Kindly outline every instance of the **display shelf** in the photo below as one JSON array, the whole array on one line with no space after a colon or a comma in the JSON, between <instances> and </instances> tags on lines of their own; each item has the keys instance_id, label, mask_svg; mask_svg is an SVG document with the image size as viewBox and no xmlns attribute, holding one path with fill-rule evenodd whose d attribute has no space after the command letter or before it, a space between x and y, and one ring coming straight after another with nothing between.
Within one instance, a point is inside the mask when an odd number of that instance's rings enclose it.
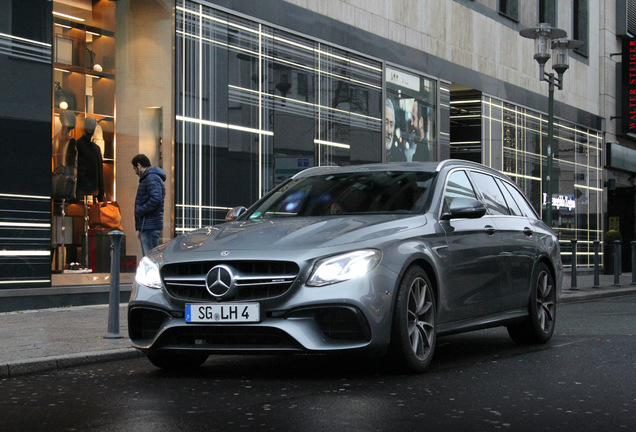
<instances>
[{"instance_id":1,"label":"display shelf","mask_svg":"<svg viewBox=\"0 0 636 432\"><path fill-rule=\"evenodd\" d=\"M109 79L113 80L115 78L114 74L102 72L95 71L94 69L89 69L81 67L63 64L61 63L54 63L54 68L60 72L73 73L83 74L86 76L90 75L99 78Z\"/></svg>"}]
</instances>

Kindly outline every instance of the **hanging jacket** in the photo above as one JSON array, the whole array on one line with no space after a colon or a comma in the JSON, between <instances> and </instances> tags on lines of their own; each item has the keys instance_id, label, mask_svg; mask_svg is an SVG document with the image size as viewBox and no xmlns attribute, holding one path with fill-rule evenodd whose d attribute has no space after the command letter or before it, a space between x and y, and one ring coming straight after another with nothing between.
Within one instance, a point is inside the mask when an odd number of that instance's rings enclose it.
<instances>
[{"instance_id":1,"label":"hanging jacket","mask_svg":"<svg viewBox=\"0 0 636 432\"><path fill-rule=\"evenodd\" d=\"M137 231L146 230L163 230L163 215L164 209L165 187L166 174L160 167L148 167L140 176L135 203L135 228Z\"/></svg>"},{"instance_id":2,"label":"hanging jacket","mask_svg":"<svg viewBox=\"0 0 636 432\"><path fill-rule=\"evenodd\" d=\"M84 135L78 139L76 144L78 165L77 174L77 195L96 195L99 202L103 201L104 194L103 175L103 161L101 151L98 145L91 141L91 136Z\"/></svg>"}]
</instances>

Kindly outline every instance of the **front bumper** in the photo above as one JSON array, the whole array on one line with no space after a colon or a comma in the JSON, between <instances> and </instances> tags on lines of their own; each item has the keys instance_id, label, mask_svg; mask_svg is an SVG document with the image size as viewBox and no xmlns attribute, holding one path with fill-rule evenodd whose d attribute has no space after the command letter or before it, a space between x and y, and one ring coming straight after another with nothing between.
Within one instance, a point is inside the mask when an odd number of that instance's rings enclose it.
<instances>
[{"instance_id":1,"label":"front bumper","mask_svg":"<svg viewBox=\"0 0 636 432\"><path fill-rule=\"evenodd\" d=\"M390 340L391 315L393 300L394 275L380 267L373 275L318 288L301 285L280 298L268 299L261 302L261 321L256 323L186 323L184 311L186 302L172 298L163 290L158 290L135 284L128 308L128 328L133 347L143 351L174 350L199 350L211 353L323 352L344 351L355 351L384 352Z\"/></svg>"}]
</instances>

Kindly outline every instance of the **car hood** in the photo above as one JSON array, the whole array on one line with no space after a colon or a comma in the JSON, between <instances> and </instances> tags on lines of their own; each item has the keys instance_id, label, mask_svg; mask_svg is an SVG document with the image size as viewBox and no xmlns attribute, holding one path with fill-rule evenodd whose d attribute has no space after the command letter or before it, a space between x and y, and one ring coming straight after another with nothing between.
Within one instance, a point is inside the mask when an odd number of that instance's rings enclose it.
<instances>
[{"instance_id":1,"label":"car hood","mask_svg":"<svg viewBox=\"0 0 636 432\"><path fill-rule=\"evenodd\" d=\"M237 221L200 229L174 239L164 252L169 254L185 252L209 252L229 250L235 251L242 250L289 250L331 247L353 243L362 244L393 236L425 224L427 218L423 215L366 215L360 216L311 218L282 218L278 219Z\"/></svg>"}]
</instances>

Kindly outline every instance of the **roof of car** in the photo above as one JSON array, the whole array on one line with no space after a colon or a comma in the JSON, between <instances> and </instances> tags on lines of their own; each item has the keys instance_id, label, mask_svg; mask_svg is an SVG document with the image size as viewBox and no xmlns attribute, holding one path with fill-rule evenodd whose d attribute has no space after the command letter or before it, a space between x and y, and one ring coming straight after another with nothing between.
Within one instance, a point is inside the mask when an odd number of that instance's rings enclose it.
<instances>
[{"instance_id":1,"label":"roof of car","mask_svg":"<svg viewBox=\"0 0 636 432\"><path fill-rule=\"evenodd\" d=\"M388 163L380 163L359 165L341 166L319 166L306 169L294 175L293 178L300 178L317 175L322 175L337 172L343 173L358 172L389 171L411 171L438 172L446 168L453 168L457 167L470 168L479 168L493 173L500 174L499 172L476 162L456 159L448 159L438 162L410 162Z\"/></svg>"}]
</instances>

